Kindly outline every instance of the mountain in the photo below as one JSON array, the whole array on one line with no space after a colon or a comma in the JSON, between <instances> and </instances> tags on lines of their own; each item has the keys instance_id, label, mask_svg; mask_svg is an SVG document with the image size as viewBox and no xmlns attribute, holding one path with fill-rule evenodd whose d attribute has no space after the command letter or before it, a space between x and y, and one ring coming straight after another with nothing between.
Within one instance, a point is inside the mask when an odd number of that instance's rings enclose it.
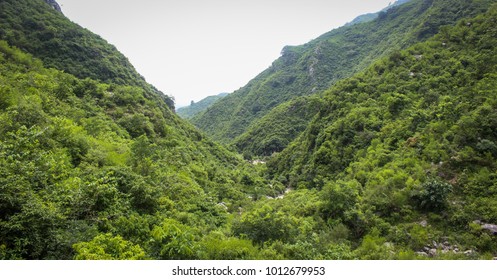
<instances>
[{"instance_id":1,"label":"mountain","mask_svg":"<svg viewBox=\"0 0 497 280\"><path fill-rule=\"evenodd\" d=\"M213 141L176 115L167 98L138 76L130 80L98 72L108 64L105 56L90 58L92 62L70 63L50 53L61 53L60 49L39 49L52 38L43 36L29 43L20 38L38 38L40 26L57 21L56 35L70 25L74 32L89 37L74 37L56 46L61 47L82 44L78 39L97 36L72 23L44 0L0 0L1 24L16 23L26 26L13 29L5 24L0 42L0 259L72 259L85 260L108 259L205 259L209 260L256 259L492 259L497 257L497 193L496 189L497 147L497 51L497 3L475 16L441 28L437 35L403 50L393 52L318 94L292 99L261 120L269 125L274 118L283 117L273 128L289 123L302 133L280 130L274 132L282 137L297 137L283 150L262 161L245 162L240 155ZM87 47L94 50L112 50L112 57L126 58L104 41L96 39ZM134 68L116 64L117 73L134 73ZM454 1L437 3L439 10L450 11ZM252 126L252 130L267 134L266 128ZM476 12L470 4L461 14ZM270 142L250 149L259 149L279 142ZM76 49L66 55L78 57Z\"/></svg>"},{"instance_id":2,"label":"mountain","mask_svg":"<svg viewBox=\"0 0 497 280\"><path fill-rule=\"evenodd\" d=\"M1 31L0 56L0 259L172 259L207 258L223 249L208 249L211 244L240 244L241 248L254 249L250 242L217 232L231 223L232 215L259 197L272 193L256 167L243 161L240 157L208 139L191 125L177 116L170 107L169 99L142 79L122 54L97 36L71 22L43 0L1 0L0 5ZM231 252L231 258L244 258L245 252Z\"/></svg>"},{"instance_id":3,"label":"mountain","mask_svg":"<svg viewBox=\"0 0 497 280\"><path fill-rule=\"evenodd\" d=\"M281 153L272 158L268 165L269 173L290 188L301 190L318 190L322 199L321 217L338 229L350 240L360 237L357 250L364 254L360 258L420 257L461 258L487 254L490 259L497 254L496 237L493 228L497 222L497 193L495 184L497 161L497 37L497 7L495 3L486 14L460 21L453 27L443 27L438 35L424 43L418 44L405 50L395 52L371 65L366 71L339 82L324 93L324 99L319 111L304 132Z\"/></svg>"},{"instance_id":4,"label":"mountain","mask_svg":"<svg viewBox=\"0 0 497 280\"><path fill-rule=\"evenodd\" d=\"M380 11L376 13L368 13L357 17L353 20L344 26L348 26L360 23L368 22L373 20L379 17L380 13L385 12L389 9L393 7L401 5L410 1L412 0L397 0L397 1Z\"/></svg>"},{"instance_id":5,"label":"mountain","mask_svg":"<svg viewBox=\"0 0 497 280\"><path fill-rule=\"evenodd\" d=\"M179 116L185 119L191 119L194 115L204 111L211 105L220 99L228 95L228 93L222 93L213 96L209 96L197 102L192 101L190 105L188 106L182 107L177 109L176 112Z\"/></svg>"},{"instance_id":6,"label":"mountain","mask_svg":"<svg viewBox=\"0 0 497 280\"><path fill-rule=\"evenodd\" d=\"M285 111L284 107L288 107L288 104L282 104L272 110L262 118L253 122L249 127L246 132L234 139L232 143L236 146L238 150L246 156L250 157L254 156L258 157L265 156L269 156L274 153L283 150L287 144L294 140L302 130L311 120L317 110L317 107L312 107L307 113L310 117L304 118L298 114L294 115L290 112ZM306 104L307 103L301 100L294 103L293 107ZM437 9L441 11L448 11L442 7L447 4L440 3ZM479 9L483 7L477 7L482 3L477 3L477 6L472 6L471 9ZM317 99L313 97L311 103ZM292 100L288 102L293 103ZM401 1L396 2L400 3Z\"/></svg>"},{"instance_id":7,"label":"mountain","mask_svg":"<svg viewBox=\"0 0 497 280\"><path fill-rule=\"evenodd\" d=\"M32 54L41 59L46 67L53 67L74 75L79 78L90 78L94 80L121 85L139 86L146 89L146 95L154 98L159 96L165 100L169 107L174 108L174 101L146 82L144 78L138 73L125 56L99 36L66 19L60 10L60 6L54 0L16 1L6 1L0 1L0 40L5 40L15 47ZM47 4L53 9L46 9Z\"/></svg>"},{"instance_id":8,"label":"mountain","mask_svg":"<svg viewBox=\"0 0 497 280\"><path fill-rule=\"evenodd\" d=\"M492 1L478 1L444 0L437 1L421 0L413 0L401 5L390 8L373 21L335 29L304 45L284 48L281 56L267 69L261 73L246 85L192 118L192 123L214 139L226 143L233 143L236 138L248 131L250 127L257 127L256 121L267 115L273 108L296 97L320 93L338 81L361 71L375 60L392 52L428 38L438 32L440 26L456 23L458 19L476 14L485 10ZM247 150L240 151L256 155L257 151ZM289 142L293 139L281 139L281 142ZM257 138L249 135L242 138ZM269 147L259 150L271 150ZM268 134L267 139L273 137Z\"/></svg>"}]
</instances>

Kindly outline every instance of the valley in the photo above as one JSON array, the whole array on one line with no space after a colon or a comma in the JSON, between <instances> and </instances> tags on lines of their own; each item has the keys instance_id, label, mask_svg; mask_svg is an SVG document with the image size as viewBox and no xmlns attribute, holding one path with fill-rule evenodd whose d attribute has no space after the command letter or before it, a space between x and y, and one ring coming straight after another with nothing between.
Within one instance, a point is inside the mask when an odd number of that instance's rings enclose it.
<instances>
[{"instance_id":1,"label":"valley","mask_svg":"<svg viewBox=\"0 0 497 280\"><path fill-rule=\"evenodd\" d=\"M0 0L0 259L11 260L120 260L443 260L488 260L497 258L497 2L489 0L405 0L374 16L331 31L304 45L284 47L281 58L239 90L216 98L186 116L192 123L178 116L173 99L146 82L124 55L102 38L72 22L49 0Z\"/></svg>"}]
</instances>

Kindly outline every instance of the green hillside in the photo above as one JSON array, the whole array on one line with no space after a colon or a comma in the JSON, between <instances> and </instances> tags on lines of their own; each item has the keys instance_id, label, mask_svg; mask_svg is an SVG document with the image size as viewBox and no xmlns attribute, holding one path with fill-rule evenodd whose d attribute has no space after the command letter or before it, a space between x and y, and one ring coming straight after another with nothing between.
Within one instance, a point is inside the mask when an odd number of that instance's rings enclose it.
<instances>
[{"instance_id":1,"label":"green hillside","mask_svg":"<svg viewBox=\"0 0 497 280\"><path fill-rule=\"evenodd\" d=\"M225 234L233 214L256 198L269 192L264 181L253 166L242 161L240 157L211 141L173 113L168 105L168 100L138 79L136 85L119 84L117 79L104 84L105 78L94 80L91 76L100 77L98 73L91 72L98 64L105 65L106 61L95 60L81 65L75 62L80 78L66 72L67 63L56 61L57 55L35 51L31 54L10 45L19 41L0 41L0 259L148 259L211 258L211 254L222 254L222 249L211 249L211 244L240 244L242 251L230 253L232 258L244 258L253 247L248 241ZM2 23L33 19L31 27L57 20L62 32L66 25L74 27L74 32L93 38L97 36L74 25L42 1L1 1ZM80 37L75 41L68 40L49 49L58 55L65 46L81 42ZM85 42L94 49L114 49L103 41ZM26 42L27 49L36 50L47 41ZM34 28L33 34L27 26L23 33L28 39L38 35L38 28ZM18 13L5 13L10 5L19 4ZM121 70L134 74L134 69L122 64ZM1 28L5 35L11 33L9 28ZM114 50L116 57L125 57ZM75 50L71 55L79 56Z\"/></svg>"},{"instance_id":2,"label":"green hillside","mask_svg":"<svg viewBox=\"0 0 497 280\"><path fill-rule=\"evenodd\" d=\"M357 250L364 254L359 258L411 258L417 256L434 256L452 258L470 257L495 256L497 252L495 232L488 226L497 223L496 167L497 163L497 78L497 6L493 5L488 14L459 22L455 28L442 28L441 33L427 42L393 54L373 65L365 72L340 82L325 93L325 102L303 134L284 151L268 163L269 172L289 187L312 190L320 194L321 201L319 213L332 227L346 228L348 240L359 240Z\"/></svg>"},{"instance_id":3,"label":"green hillside","mask_svg":"<svg viewBox=\"0 0 497 280\"><path fill-rule=\"evenodd\" d=\"M242 152L245 158L268 156L281 151L306 128L311 119L318 113L324 102L321 96L317 94L304 97L298 97L291 100L276 107L263 117L252 124L245 133L235 139L234 144L238 150Z\"/></svg>"},{"instance_id":4,"label":"green hillside","mask_svg":"<svg viewBox=\"0 0 497 280\"><path fill-rule=\"evenodd\" d=\"M244 87L236 91L192 119L194 124L214 139L226 143L232 143L234 139L246 132L258 120L265 116L275 107L298 96L305 96L321 92L339 80L350 76L364 69L377 59L396 50L401 49L428 38L438 32L440 26L452 24L461 18L474 15L484 11L492 1L441 0L437 1L421 0L414 0L402 5L394 7L385 12L381 12L376 20L369 22L336 29L302 46L288 46L283 49L282 54L271 66L252 80ZM275 135L257 136L247 135L242 138L271 138ZM243 152L257 154L256 150L243 150ZM289 142L294 139L279 139L283 142Z\"/></svg>"},{"instance_id":5,"label":"green hillside","mask_svg":"<svg viewBox=\"0 0 497 280\"><path fill-rule=\"evenodd\" d=\"M0 257L11 259L43 259L106 258L90 246L125 246L132 251L113 254L112 258L189 258L198 253L184 244L169 244L167 250L160 245L174 236L199 241L204 237L221 243L224 235L218 232L213 238L208 233L225 227L231 214L249 202L248 196L256 197L263 194L265 185L253 167L241 161L239 157L212 142L171 112L167 106L145 97L143 87L110 85L87 79L80 79L57 70L44 68L41 61L0 41L0 224ZM169 226L177 227L182 232L170 232Z\"/></svg>"},{"instance_id":6,"label":"green hillside","mask_svg":"<svg viewBox=\"0 0 497 280\"><path fill-rule=\"evenodd\" d=\"M159 96L164 99L170 108L174 108L173 101L146 82L142 76L136 71L125 56L99 36L68 20L64 15L53 8L47 9L47 3L43 0L1 0L0 5L0 40L5 40L11 45L34 55L43 61L44 65L48 68L52 67L74 75L79 78L90 78L94 80L122 85L140 86L146 90L146 96L155 98Z\"/></svg>"},{"instance_id":7,"label":"green hillside","mask_svg":"<svg viewBox=\"0 0 497 280\"><path fill-rule=\"evenodd\" d=\"M385 12L389 9L396 6L401 5L410 1L412 0L397 0L396 2L392 3L386 8L376 13L369 13L356 17L354 20L344 25L347 26L362 23L372 21L377 18L379 17L380 13Z\"/></svg>"},{"instance_id":8,"label":"green hillside","mask_svg":"<svg viewBox=\"0 0 497 280\"><path fill-rule=\"evenodd\" d=\"M228 93L222 93L217 95L211 96L209 96L197 102L192 101L190 105L188 106L182 107L177 109L176 112L179 116L185 119L190 119L195 115L206 110L207 108L220 99L228 95Z\"/></svg>"}]
</instances>

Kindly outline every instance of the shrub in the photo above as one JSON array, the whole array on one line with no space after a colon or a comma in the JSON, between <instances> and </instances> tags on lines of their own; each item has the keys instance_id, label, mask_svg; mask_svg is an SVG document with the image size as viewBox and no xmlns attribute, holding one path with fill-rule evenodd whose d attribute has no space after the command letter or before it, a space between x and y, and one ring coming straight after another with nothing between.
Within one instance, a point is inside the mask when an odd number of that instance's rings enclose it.
<instances>
[{"instance_id":1,"label":"shrub","mask_svg":"<svg viewBox=\"0 0 497 280\"><path fill-rule=\"evenodd\" d=\"M72 245L76 253L75 259L80 260L134 260L145 259L145 253L141 247L123 239L121 236L113 236L109 233L105 234L101 234L97 236L90 242L82 242Z\"/></svg>"},{"instance_id":2,"label":"shrub","mask_svg":"<svg viewBox=\"0 0 497 280\"><path fill-rule=\"evenodd\" d=\"M431 211L439 211L443 210L446 206L447 198L453 189L451 185L447 183L435 180L429 180L421 185L421 188L413 193L412 197L416 203L419 208L424 210Z\"/></svg>"}]
</instances>

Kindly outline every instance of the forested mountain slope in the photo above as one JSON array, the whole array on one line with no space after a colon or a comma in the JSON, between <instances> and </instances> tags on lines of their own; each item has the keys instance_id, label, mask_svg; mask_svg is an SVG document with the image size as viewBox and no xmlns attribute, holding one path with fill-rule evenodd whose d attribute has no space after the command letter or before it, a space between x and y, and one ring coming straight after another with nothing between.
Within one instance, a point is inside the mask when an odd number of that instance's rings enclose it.
<instances>
[{"instance_id":1,"label":"forested mountain slope","mask_svg":"<svg viewBox=\"0 0 497 280\"><path fill-rule=\"evenodd\" d=\"M315 94L309 96L297 97L276 107L260 119L251 124L245 133L236 138L233 143L238 150L248 159L255 157L269 156L281 151L301 133L307 126L312 119L318 112L324 101L320 94Z\"/></svg>"},{"instance_id":2,"label":"forested mountain slope","mask_svg":"<svg viewBox=\"0 0 497 280\"><path fill-rule=\"evenodd\" d=\"M43 0L0 0L0 40L5 40L11 45L32 54L41 59L46 67L52 67L74 75L79 78L90 78L94 80L122 85L128 85L139 86L145 89L147 97L162 98L171 108L175 108L173 101L146 82L142 76L136 71L125 56L99 36L70 21L61 13L53 8L47 9L48 4Z\"/></svg>"},{"instance_id":3,"label":"forested mountain slope","mask_svg":"<svg viewBox=\"0 0 497 280\"><path fill-rule=\"evenodd\" d=\"M2 33L9 42L0 40L0 259L136 259L210 258L211 254L220 253L210 244L241 244L252 246L249 242L225 235L221 230L229 225L232 213L236 213L253 199L265 194L267 187L255 168L221 146L207 139L192 126L173 113L167 103L167 99L138 77L100 76L99 68L106 65L107 54L95 60L84 56L89 52L102 49L110 50L110 55L127 60L112 47L89 32L74 25L42 0L26 1L0 1L2 18ZM54 39L49 36L38 38L40 27L57 21L52 31L57 34L64 33L66 26L71 26L72 33L81 35L66 38L58 44L46 45ZM74 46L83 43L90 49L77 48L69 52L70 57L83 57L81 62L74 62L76 76L63 72L71 68L64 55L67 46ZM134 76L134 69L125 64L116 66L123 72ZM243 253L233 252L231 258L244 258ZM19 22L18 28L6 26L7 22ZM24 51L9 44L21 45ZM48 68L44 64L60 69Z\"/></svg>"},{"instance_id":4,"label":"forested mountain slope","mask_svg":"<svg viewBox=\"0 0 497 280\"><path fill-rule=\"evenodd\" d=\"M394 7L385 12L380 13L379 17L374 21L338 28L302 46L288 46L283 49L281 57L244 87L218 102L191 120L194 124L216 140L227 143L246 132L250 126L257 127L254 122L267 115L271 109L295 97L318 93L338 81L362 70L378 58L392 52L428 38L438 32L440 26L454 23L459 19L485 11L491 0L478 1L454 0L414 0L402 5ZM279 138L279 135L255 136L248 135L243 138ZM255 150L246 150L242 147L243 152L255 154ZM288 142L293 139L280 139L280 142ZM262 147L258 150L270 150L270 147ZM241 142L237 146L245 146Z\"/></svg>"},{"instance_id":5,"label":"forested mountain slope","mask_svg":"<svg viewBox=\"0 0 497 280\"><path fill-rule=\"evenodd\" d=\"M289 187L301 189L318 190L322 199L320 216L330 224L346 228L349 239L361 238L359 249L364 255L360 258L389 258L402 251L397 257L413 257L413 252L418 251L417 256L460 257L497 255L497 237L492 229L497 222L497 197L496 184L497 172L497 6L493 5L487 14L459 22L454 28L445 27L432 39L403 51L396 52L374 64L363 73L338 83L325 93L325 103L302 135L269 163L269 172Z\"/></svg>"},{"instance_id":6,"label":"forested mountain slope","mask_svg":"<svg viewBox=\"0 0 497 280\"><path fill-rule=\"evenodd\" d=\"M412 1L410 0L398 0L393 3L390 3L390 5L384 9L378 12L374 13L370 13L358 16L354 20L344 25L347 26L362 23L371 21L377 18L382 12L386 12L389 9L396 6L401 5L407 2Z\"/></svg>"}]
</instances>

